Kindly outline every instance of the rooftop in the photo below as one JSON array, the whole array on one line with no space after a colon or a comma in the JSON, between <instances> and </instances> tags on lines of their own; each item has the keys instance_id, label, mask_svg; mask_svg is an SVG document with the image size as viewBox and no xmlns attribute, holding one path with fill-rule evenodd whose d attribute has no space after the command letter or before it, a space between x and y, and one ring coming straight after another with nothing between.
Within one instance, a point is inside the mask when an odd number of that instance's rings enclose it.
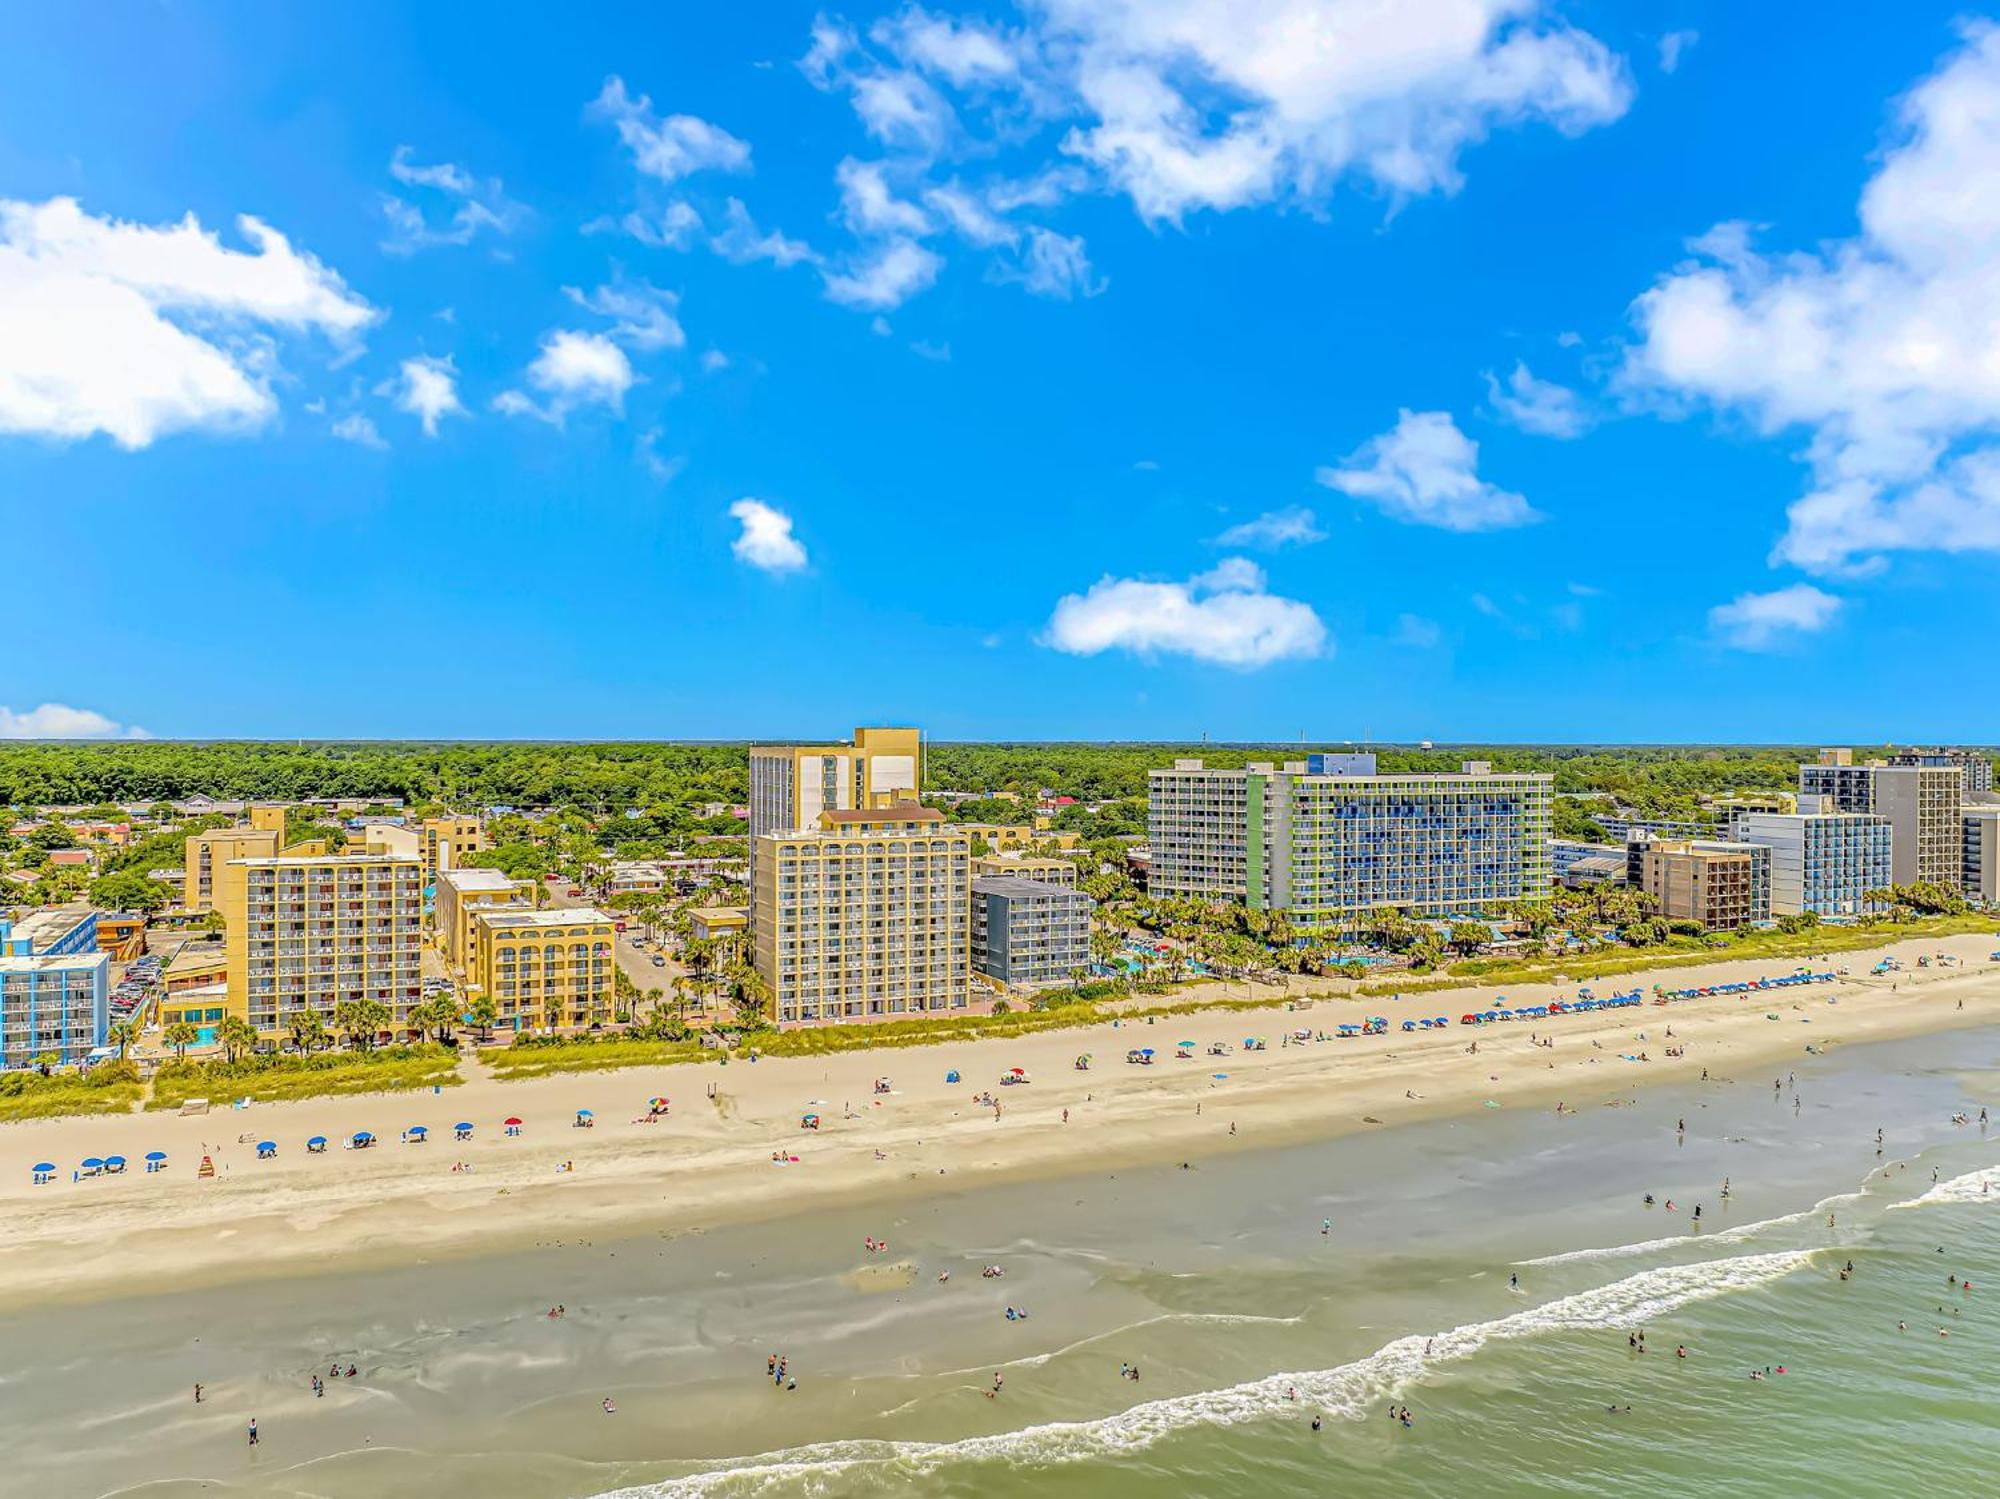
<instances>
[{"instance_id":1,"label":"rooftop","mask_svg":"<svg viewBox=\"0 0 2000 1499\"><path fill-rule=\"evenodd\" d=\"M420 863L416 855L386 854L325 854L315 855L255 857L227 861L234 865L243 865L258 868L334 866L353 867L368 865L388 866L397 865L415 868Z\"/></svg>"},{"instance_id":2,"label":"rooftop","mask_svg":"<svg viewBox=\"0 0 2000 1499\"><path fill-rule=\"evenodd\" d=\"M609 924L612 918L593 908L551 909L535 910L507 907L481 907L473 913L473 920L487 925L517 927L562 927L576 925Z\"/></svg>"},{"instance_id":3,"label":"rooftop","mask_svg":"<svg viewBox=\"0 0 2000 1499\"><path fill-rule=\"evenodd\" d=\"M108 968L109 954L94 950L70 954L0 957L0 974L23 972L86 969L101 965Z\"/></svg>"},{"instance_id":4,"label":"rooftop","mask_svg":"<svg viewBox=\"0 0 2000 1499\"><path fill-rule=\"evenodd\" d=\"M460 893L512 890L520 883L497 869L476 867L440 871L439 878Z\"/></svg>"},{"instance_id":5,"label":"rooftop","mask_svg":"<svg viewBox=\"0 0 2000 1499\"><path fill-rule=\"evenodd\" d=\"M972 882L972 889L975 894L1025 899L1052 895L1088 899L1069 887L1016 875L989 875L975 878Z\"/></svg>"},{"instance_id":6,"label":"rooftop","mask_svg":"<svg viewBox=\"0 0 2000 1499\"><path fill-rule=\"evenodd\" d=\"M826 810L821 815L824 822L839 825L891 822L903 823L910 822L940 823L946 820L941 810L912 803L896 803L886 807L845 810Z\"/></svg>"}]
</instances>

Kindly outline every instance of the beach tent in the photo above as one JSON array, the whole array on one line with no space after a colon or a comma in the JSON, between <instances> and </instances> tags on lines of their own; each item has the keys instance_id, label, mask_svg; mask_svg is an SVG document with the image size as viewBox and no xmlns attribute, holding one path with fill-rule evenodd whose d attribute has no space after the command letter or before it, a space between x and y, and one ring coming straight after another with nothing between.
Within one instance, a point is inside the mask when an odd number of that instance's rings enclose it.
<instances>
[{"instance_id":1,"label":"beach tent","mask_svg":"<svg viewBox=\"0 0 2000 1499\"><path fill-rule=\"evenodd\" d=\"M324 1153L327 1148L328 1141L326 1136L313 1136L307 1142L307 1150L311 1153Z\"/></svg>"},{"instance_id":2,"label":"beach tent","mask_svg":"<svg viewBox=\"0 0 2000 1499\"><path fill-rule=\"evenodd\" d=\"M268 1141L259 1142L256 1148L256 1154L259 1159L266 1159L275 1158L277 1151L276 1142Z\"/></svg>"},{"instance_id":3,"label":"beach tent","mask_svg":"<svg viewBox=\"0 0 2000 1499\"><path fill-rule=\"evenodd\" d=\"M115 1174L124 1172L127 1164L125 1156L114 1155L105 1158L105 1168L107 1172Z\"/></svg>"},{"instance_id":4,"label":"beach tent","mask_svg":"<svg viewBox=\"0 0 2000 1499\"><path fill-rule=\"evenodd\" d=\"M407 1143L423 1143L427 1140L428 1132L427 1126L421 1125L410 1126L404 1133Z\"/></svg>"},{"instance_id":5,"label":"beach tent","mask_svg":"<svg viewBox=\"0 0 2000 1499\"><path fill-rule=\"evenodd\" d=\"M469 1122L459 1122L454 1127L456 1138L460 1140L469 1140L473 1133L473 1125Z\"/></svg>"},{"instance_id":6,"label":"beach tent","mask_svg":"<svg viewBox=\"0 0 2000 1499\"><path fill-rule=\"evenodd\" d=\"M945 1080L945 1084L955 1084L961 1081L960 1072L956 1069L946 1071Z\"/></svg>"},{"instance_id":7,"label":"beach tent","mask_svg":"<svg viewBox=\"0 0 2000 1499\"><path fill-rule=\"evenodd\" d=\"M162 1169L167 1159L167 1153L157 1150L148 1153L145 1157L146 1168L149 1173Z\"/></svg>"},{"instance_id":8,"label":"beach tent","mask_svg":"<svg viewBox=\"0 0 2000 1499\"><path fill-rule=\"evenodd\" d=\"M52 1180L56 1169L55 1164L51 1162L37 1163L30 1169L35 1185L44 1184Z\"/></svg>"},{"instance_id":9,"label":"beach tent","mask_svg":"<svg viewBox=\"0 0 2000 1499\"><path fill-rule=\"evenodd\" d=\"M81 1161L81 1169L84 1174L95 1175L102 1171L105 1162L100 1158L92 1156Z\"/></svg>"}]
</instances>

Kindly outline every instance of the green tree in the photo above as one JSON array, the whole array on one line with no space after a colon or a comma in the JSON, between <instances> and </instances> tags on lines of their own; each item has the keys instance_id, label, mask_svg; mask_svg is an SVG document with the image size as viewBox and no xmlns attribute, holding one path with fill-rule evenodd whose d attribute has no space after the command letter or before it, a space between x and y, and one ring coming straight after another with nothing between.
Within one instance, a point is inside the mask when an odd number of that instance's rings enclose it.
<instances>
[{"instance_id":1,"label":"green tree","mask_svg":"<svg viewBox=\"0 0 2000 1499\"><path fill-rule=\"evenodd\" d=\"M303 1010L293 1014L288 1020L288 1030L294 1046L301 1054L309 1054L320 1047L326 1045L330 1039L330 1034L323 1016L317 1010Z\"/></svg>"},{"instance_id":2,"label":"green tree","mask_svg":"<svg viewBox=\"0 0 2000 1499\"><path fill-rule=\"evenodd\" d=\"M259 1041L258 1032L242 1017L231 1015L223 1019L218 1029L218 1039L223 1047L225 1059L232 1063L254 1051Z\"/></svg>"},{"instance_id":3,"label":"green tree","mask_svg":"<svg viewBox=\"0 0 2000 1499\"><path fill-rule=\"evenodd\" d=\"M118 1060L124 1061L131 1046L136 1044L140 1033L139 1028L134 1022L128 1020L113 1023L109 1028L107 1033L109 1041L117 1047Z\"/></svg>"},{"instance_id":4,"label":"green tree","mask_svg":"<svg viewBox=\"0 0 2000 1499\"><path fill-rule=\"evenodd\" d=\"M1481 922L1466 921L1453 923L1449 931L1448 946L1463 957L1470 957L1495 940L1495 935L1491 927Z\"/></svg>"},{"instance_id":5,"label":"green tree","mask_svg":"<svg viewBox=\"0 0 2000 1499\"><path fill-rule=\"evenodd\" d=\"M387 1005L371 999L342 1002L334 1011L334 1027L345 1034L351 1047L365 1051L372 1050L377 1040L379 1032L392 1019L392 1013Z\"/></svg>"},{"instance_id":6,"label":"green tree","mask_svg":"<svg viewBox=\"0 0 2000 1499\"><path fill-rule=\"evenodd\" d=\"M482 993L474 997L468 1007L467 1014L473 1026L479 1031L482 1041L491 1039L492 1032L499 1018L497 1004L493 997Z\"/></svg>"},{"instance_id":7,"label":"green tree","mask_svg":"<svg viewBox=\"0 0 2000 1499\"><path fill-rule=\"evenodd\" d=\"M167 886L130 870L119 870L101 875L90 883L89 891L92 902L101 908L150 914L159 910L169 903L173 893Z\"/></svg>"},{"instance_id":8,"label":"green tree","mask_svg":"<svg viewBox=\"0 0 2000 1499\"><path fill-rule=\"evenodd\" d=\"M195 1043L199 1038L199 1032L191 1022L184 1019L168 1024L163 1031L163 1038L166 1044L174 1049L179 1059L185 1060L187 1048Z\"/></svg>"}]
</instances>

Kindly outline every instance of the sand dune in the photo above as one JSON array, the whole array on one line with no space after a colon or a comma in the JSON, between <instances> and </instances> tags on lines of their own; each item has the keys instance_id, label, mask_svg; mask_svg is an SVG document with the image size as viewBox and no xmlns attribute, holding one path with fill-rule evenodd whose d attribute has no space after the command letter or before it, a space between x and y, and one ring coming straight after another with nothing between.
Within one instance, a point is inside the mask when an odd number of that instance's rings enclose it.
<instances>
[{"instance_id":1,"label":"sand dune","mask_svg":"<svg viewBox=\"0 0 2000 1499\"><path fill-rule=\"evenodd\" d=\"M1835 957L1856 976L1834 985L1494 1026L1403 1034L1402 1018L1458 1014L1491 1003L1491 989L1193 1017L890 1052L632 1070L510 1083L485 1078L437 1093L381 1095L218 1110L201 1118L142 1114L0 1127L0 1303L103 1296L306 1271L358 1255L383 1264L499 1250L553 1239L696 1227L854 1198L963 1186L966 1178L1062 1173L1089 1164L1191 1157L1244 1145L1335 1135L1498 1104L1515 1108L1587 1111L1652 1082L1710 1074L1760 1083L1805 1049L1992 1022L2000 1013L1992 937L1902 943L1901 956L1950 950L1965 966L1869 979L1877 949ZM1787 962L1734 962L1595 983L1596 992L1781 976ZM1327 1030L1371 1011L1392 1018L1388 1035L1281 1046L1286 1029ZM124 1177L70 1181L79 1159L117 1152L135 1163ZM1508 986L1514 1004L1542 1003L1572 988ZM339 1150L338 1140L366 1128L384 1141L370 1151ZM32 1187L29 1167L40 1160L59 1164L57 1184ZM170 1152L166 1171L146 1176L136 1164L150 1149ZM642 1123L647 1098L671 1097L670 1117ZM401 1131L418 1123L432 1131L426 1145L400 1144ZM307 1155L303 1142L318 1133L337 1142L326 1155ZM1150 1068L1125 1064L1128 1047L1160 1053ZM1001 1087L1004 1069L1026 1067L1032 1082ZM256 1160L255 1141L277 1141L276 1160ZM473 1141L454 1142L452 1124L473 1122ZM1685 1057L1663 1059L1668 1025ZM577 1108L594 1110L594 1128L572 1127ZM527 1121L518 1139L500 1129L509 1115ZM1242 1050L1247 1035L1268 1037L1267 1051ZM1191 1061L1171 1055L1180 1040L1196 1042ZM1530 1032L1557 1039L1553 1051L1529 1044ZM893 1078L889 1095L871 1092L880 1074ZM817 1132L799 1128L806 1112L821 1116ZM1094 1055L1090 1071L1074 1070L1079 1051ZM1207 1054L1212 1041L1233 1046L1227 1058ZM205 1152L218 1174L196 1178ZM971 1101L990 1090L999 1111Z\"/></svg>"}]
</instances>

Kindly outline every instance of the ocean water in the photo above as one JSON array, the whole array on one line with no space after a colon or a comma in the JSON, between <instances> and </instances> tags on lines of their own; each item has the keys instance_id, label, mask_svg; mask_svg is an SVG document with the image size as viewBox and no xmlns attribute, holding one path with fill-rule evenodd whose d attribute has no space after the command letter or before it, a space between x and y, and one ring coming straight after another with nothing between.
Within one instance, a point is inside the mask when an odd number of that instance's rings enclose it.
<instances>
[{"instance_id":1,"label":"ocean water","mask_svg":"<svg viewBox=\"0 0 2000 1499\"><path fill-rule=\"evenodd\" d=\"M1970 1031L1804 1059L1795 1074L1656 1091L1570 1119L1514 1111L1144 1170L1090 1174L727 1229L586 1244L560 1234L529 1254L374 1271L330 1253L326 1276L0 1318L0 1494L187 1494L665 1499L676 1495L1626 1495L1967 1494L2000 1492L2000 1426L1989 1400L2000 1330L2000 1136L1950 1117L2000 1103L2000 1038ZM305 1382L337 1357L362 1371L315 1400ZM782 1351L800 1383L788 1392L763 1377L765 1357ZM254 1413L265 1438L253 1453L241 1433Z\"/></svg>"}]
</instances>

